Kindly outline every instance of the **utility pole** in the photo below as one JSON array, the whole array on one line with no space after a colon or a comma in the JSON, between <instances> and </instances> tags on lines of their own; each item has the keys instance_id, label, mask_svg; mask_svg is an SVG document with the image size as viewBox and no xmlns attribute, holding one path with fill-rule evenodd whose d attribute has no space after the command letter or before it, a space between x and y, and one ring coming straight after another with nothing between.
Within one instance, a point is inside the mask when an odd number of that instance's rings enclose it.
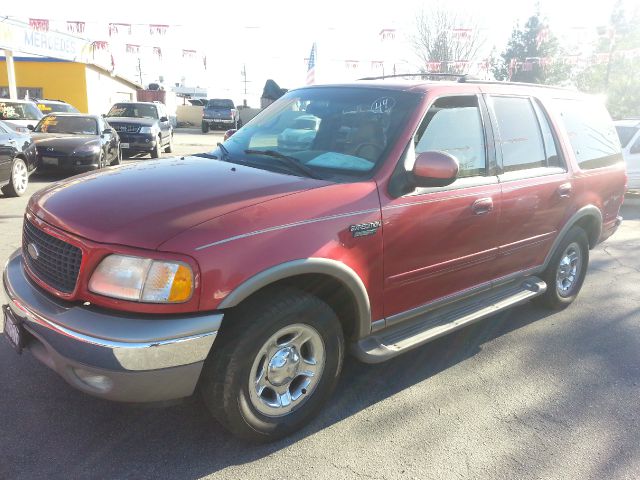
<instances>
[{"instance_id":1,"label":"utility pole","mask_svg":"<svg viewBox=\"0 0 640 480\"><path fill-rule=\"evenodd\" d=\"M248 84L246 69L246 64L243 64L243 69L241 73L243 78L244 88L244 93L246 96L247 92L247 82Z\"/></svg>"},{"instance_id":2,"label":"utility pole","mask_svg":"<svg viewBox=\"0 0 640 480\"><path fill-rule=\"evenodd\" d=\"M138 60L138 64L137 69L138 69L139 79L140 85L143 85L142 76L141 65L141 61L139 56Z\"/></svg>"}]
</instances>

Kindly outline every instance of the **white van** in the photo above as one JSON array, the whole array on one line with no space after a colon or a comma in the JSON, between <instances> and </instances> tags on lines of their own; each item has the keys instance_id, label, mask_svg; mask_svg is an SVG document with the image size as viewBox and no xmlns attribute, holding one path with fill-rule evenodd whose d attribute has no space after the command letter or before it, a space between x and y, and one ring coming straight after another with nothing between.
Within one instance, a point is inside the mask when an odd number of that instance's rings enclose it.
<instances>
[{"instance_id":1,"label":"white van","mask_svg":"<svg viewBox=\"0 0 640 480\"><path fill-rule=\"evenodd\" d=\"M622 147L623 155L627 167L628 183L628 189L640 189L640 117L633 119L629 119L619 120L614 122Z\"/></svg>"}]
</instances>

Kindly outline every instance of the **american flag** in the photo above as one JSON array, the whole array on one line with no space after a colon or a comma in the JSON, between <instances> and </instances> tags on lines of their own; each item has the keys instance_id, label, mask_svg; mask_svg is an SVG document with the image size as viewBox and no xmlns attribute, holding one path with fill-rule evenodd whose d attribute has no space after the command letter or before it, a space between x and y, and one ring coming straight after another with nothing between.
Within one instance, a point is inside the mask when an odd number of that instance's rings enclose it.
<instances>
[{"instance_id":1,"label":"american flag","mask_svg":"<svg viewBox=\"0 0 640 480\"><path fill-rule=\"evenodd\" d=\"M315 68L317 51L316 47L316 43L313 43L310 55L308 62L308 67L306 80L306 84L311 85L315 83Z\"/></svg>"}]
</instances>

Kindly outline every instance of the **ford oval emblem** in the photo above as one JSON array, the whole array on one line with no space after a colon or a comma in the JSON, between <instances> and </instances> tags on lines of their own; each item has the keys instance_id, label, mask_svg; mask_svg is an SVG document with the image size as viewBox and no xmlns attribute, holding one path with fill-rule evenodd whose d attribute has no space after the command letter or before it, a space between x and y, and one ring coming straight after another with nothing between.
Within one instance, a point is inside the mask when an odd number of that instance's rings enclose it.
<instances>
[{"instance_id":1,"label":"ford oval emblem","mask_svg":"<svg viewBox=\"0 0 640 480\"><path fill-rule=\"evenodd\" d=\"M34 243L30 243L27 247L27 252L29 253L30 257L36 260L39 258L39 252L35 244Z\"/></svg>"}]
</instances>

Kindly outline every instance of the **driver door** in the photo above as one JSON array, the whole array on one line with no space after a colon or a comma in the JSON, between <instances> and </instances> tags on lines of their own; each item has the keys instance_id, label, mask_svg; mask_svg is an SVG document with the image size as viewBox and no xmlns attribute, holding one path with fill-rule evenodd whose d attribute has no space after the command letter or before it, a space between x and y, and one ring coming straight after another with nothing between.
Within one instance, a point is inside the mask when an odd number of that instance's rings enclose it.
<instances>
[{"instance_id":1,"label":"driver door","mask_svg":"<svg viewBox=\"0 0 640 480\"><path fill-rule=\"evenodd\" d=\"M455 182L446 187L420 188L398 198L382 199L384 238L384 309L388 325L405 318L407 312L437 300L477 287L487 286L494 275L493 262L496 258L498 242L497 228L500 202L500 188L495 170L495 156L491 134L487 135L484 126L489 124L485 105L477 95L442 97L433 102L407 151L405 165L407 170L413 167L416 154L426 151L443 151L454 155L460 163L459 175Z\"/></svg>"}]
</instances>

